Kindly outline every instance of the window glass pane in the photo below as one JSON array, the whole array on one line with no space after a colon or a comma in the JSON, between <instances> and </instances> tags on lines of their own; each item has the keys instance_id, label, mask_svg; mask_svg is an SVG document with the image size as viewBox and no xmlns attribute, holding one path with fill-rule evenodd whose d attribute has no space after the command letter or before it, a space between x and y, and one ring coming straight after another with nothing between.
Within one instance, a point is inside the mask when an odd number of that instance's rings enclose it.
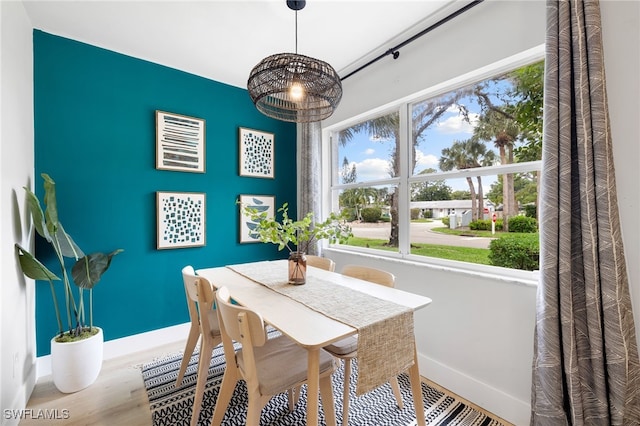
<instances>
[{"instance_id":1,"label":"window glass pane","mask_svg":"<svg viewBox=\"0 0 640 426\"><path fill-rule=\"evenodd\" d=\"M338 184L345 184L359 182L367 182L386 179L397 176L398 172L398 166L396 160L396 141L398 140L399 114L396 112L391 114L365 121L340 131L337 135L337 160L338 164L334 164L335 170L338 170Z\"/></svg>"},{"instance_id":2,"label":"window glass pane","mask_svg":"<svg viewBox=\"0 0 640 426\"><path fill-rule=\"evenodd\" d=\"M411 215L410 234L411 254L484 264L493 264L489 256L489 245L492 240L504 235L537 234L537 195L538 191L537 172L529 173L514 173L507 175L473 177L469 178L425 181L412 183L410 211ZM513 181L514 212L506 226L512 226L509 233L505 228L504 219L504 201L506 193L503 182Z\"/></svg>"},{"instance_id":3,"label":"window glass pane","mask_svg":"<svg viewBox=\"0 0 640 426\"><path fill-rule=\"evenodd\" d=\"M340 210L348 220L353 231L354 236L346 245L398 252L397 244L389 244L392 238L391 231L391 214L393 202L397 195L397 188L394 184L387 186L364 186L336 191L339 202Z\"/></svg>"},{"instance_id":4,"label":"window glass pane","mask_svg":"<svg viewBox=\"0 0 640 426\"><path fill-rule=\"evenodd\" d=\"M490 79L457 89L436 97L411 104L413 153L411 166L413 175L418 175L427 171L432 172L457 170L494 165L537 160L541 159L542 128L543 62L539 62Z\"/></svg>"},{"instance_id":5,"label":"window glass pane","mask_svg":"<svg viewBox=\"0 0 640 426\"><path fill-rule=\"evenodd\" d=\"M332 133L333 147L332 160L333 209L349 212L355 236L348 245L398 252L398 247L410 247L410 254L522 269L536 269L538 244L536 215L538 194L537 175L541 160L544 63L540 61L509 72L413 102L399 102L397 111L408 111L407 115L396 112L367 120ZM508 237L498 242L508 249L502 259L508 261L515 246L526 261L527 266L495 261L496 248L490 255L489 243L501 236ZM409 206L397 204L406 201L404 188L409 188ZM520 241L507 240L514 235Z\"/></svg>"}]
</instances>

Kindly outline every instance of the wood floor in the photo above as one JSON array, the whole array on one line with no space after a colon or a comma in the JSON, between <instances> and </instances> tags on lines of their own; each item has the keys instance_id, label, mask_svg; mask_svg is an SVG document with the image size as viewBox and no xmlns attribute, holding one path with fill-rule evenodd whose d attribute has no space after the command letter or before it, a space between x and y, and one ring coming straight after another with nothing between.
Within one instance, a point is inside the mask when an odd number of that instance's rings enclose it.
<instances>
[{"instance_id":1,"label":"wood floor","mask_svg":"<svg viewBox=\"0 0 640 426\"><path fill-rule=\"evenodd\" d=\"M88 425L105 426L151 426L152 424L148 400L139 367L151 360L181 351L184 346L183 341L136 353L128 356L105 361L100 375L95 383L86 389L72 394L63 394L55 388L50 376L39 378L19 426L31 426L53 425L76 426ZM452 395L452 393L425 379L430 385ZM474 404L464 401L481 412L487 412ZM506 421L502 421L505 426L514 426Z\"/></svg>"}]
</instances>

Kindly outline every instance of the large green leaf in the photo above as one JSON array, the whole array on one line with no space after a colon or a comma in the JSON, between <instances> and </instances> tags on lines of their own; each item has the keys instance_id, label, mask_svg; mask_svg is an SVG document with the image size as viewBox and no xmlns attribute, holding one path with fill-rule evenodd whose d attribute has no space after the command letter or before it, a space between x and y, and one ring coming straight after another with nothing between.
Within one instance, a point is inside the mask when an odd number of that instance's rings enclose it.
<instances>
[{"instance_id":1,"label":"large green leaf","mask_svg":"<svg viewBox=\"0 0 640 426\"><path fill-rule=\"evenodd\" d=\"M76 262L72 268L72 275L74 282L78 287L90 289L96 285L105 271L109 268L112 257L123 251L122 249L118 249L107 255L103 253L94 253L83 257Z\"/></svg>"},{"instance_id":2,"label":"large green leaf","mask_svg":"<svg viewBox=\"0 0 640 426\"><path fill-rule=\"evenodd\" d=\"M43 185L45 190L44 204L46 205L45 214L46 225L50 234L55 235L57 231L58 223L58 218L56 194L55 183L53 179L46 173L42 173L41 175L44 181Z\"/></svg>"},{"instance_id":3,"label":"large green leaf","mask_svg":"<svg viewBox=\"0 0 640 426\"><path fill-rule=\"evenodd\" d=\"M44 215L39 201L36 195L28 188L24 186L27 196L27 205L33 221L37 233L48 241L51 241L51 237L46 226Z\"/></svg>"},{"instance_id":4,"label":"large green leaf","mask_svg":"<svg viewBox=\"0 0 640 426\"><path fill-rule=\"evenodd\" d=\"M18 255L21 268L24 274L31 279L51 281L56 280L60 280L60 278L53 273L27 251L18 244L15 244L15 248Z\"/></svg>"},{"instance_id":5,"label":"large green leaf","mask_svg":"<svg viewBox=\"0 0 640 426\"><path fill-rule=\"evenodd\" d=\"M82 250L77 245L73 240L69 234L68 235L59 221L57 227L57 231L53 237L55 241L55 245L59 248L61 254L66 257L78 259L85 256Z\"/></svg>"}]
</instances>

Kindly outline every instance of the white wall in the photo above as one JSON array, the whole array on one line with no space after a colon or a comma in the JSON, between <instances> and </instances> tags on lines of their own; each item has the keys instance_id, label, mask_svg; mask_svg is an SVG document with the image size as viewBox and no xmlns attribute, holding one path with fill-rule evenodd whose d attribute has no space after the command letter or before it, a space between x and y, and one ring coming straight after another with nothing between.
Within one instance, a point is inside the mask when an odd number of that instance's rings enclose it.
<instances>
[{"instance_id":1,"label":"white wall","mask_svg":"<svg viewBox=\"0 0 640 426\"><path fill-rule=\"evenodd\" d=\"M458 271L368 257L329 249L325 253L337 262L337 271L346 263L367 264L392 271L398 278L398 287L430 297L434 303L416 314L416 331L421 373L453 391L519 426L529 424L531 373L536 293L536 286L501 279L497 277L467 274ZM384 59L344 81L344 98L338 110L322 127L330 126L475 69L543 43L546 22L545 1L486 1L453 21L402 49L399 60ZM640 110L639 106L640 92L640 2L603 0L601 4L607 79L621 220L637 327L640 331L640 252L638 213L640 209Z\"/></svg>"},{"instance_id":2,"label":"white wall","mask_svg":"<svg viewBox=\"0 0 640 426\"><path fill-rule=\"evenodd\" d=\"M25 208L23 186L29 186L33 180L34 161L33 126L33 94L32 27L21 2L10 2L0 1L0 199L0 325L2 342L0 346L0 397L2 425L17 425L19 419L8 414L5 410L24 408L35 384L35 351L34 294L33 282L25 282L14 253L14 243L28 244Z\"/></svg>"},{"instance_id":3,"label":"white wall","mask_svg":"<svg viewBox=\"0 0 640 426\"><path fill-rule=\"evenodd\" d=\"M605 65L614 156L623 241L626 255L636 328L636 334L640 347L640 181L640 1L621 1L603 0L601 4Z\"/></svg>"}]
</instances>

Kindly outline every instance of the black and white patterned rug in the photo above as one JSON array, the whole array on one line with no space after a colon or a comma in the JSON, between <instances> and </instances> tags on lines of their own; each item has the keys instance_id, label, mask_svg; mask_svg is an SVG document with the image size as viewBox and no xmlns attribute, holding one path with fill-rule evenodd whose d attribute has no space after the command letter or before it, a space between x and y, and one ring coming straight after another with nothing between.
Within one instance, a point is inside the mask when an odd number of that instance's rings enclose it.
<instances>
[{"instance_id":1,"label":"black and white patterned rug","mask_svg":"<svg viewBox=\"0 0 640 426\"><path fill-rule=\"evenodd\" d=\"M142 365L142 374L149 399L153 422L153 426L165 426L189 425L195 391L198 356L197 349L191 359L181 387L176 387L175 383L183 354L176 354ZM416 420L408 376L404 374L398 377L404 403L403 411L397 408L391 388L388 384L362 396L355 397L355 385L357 378L357 362L353 362L349 422L351 426L371 426L375 425L398 426L409 426L416 425ZM427 424L432 425L471 426L502 426L502 423L423 383L422 390ZM273 398L262 411L261 425L274 425L302 426L306 424L306 385L301 391L301 397L293 412L288 412L288 401L285 393ZM209 425L212 417L225 366L222 346L215 348L211 363L198 425ZM223 422L224 426L244 426L247 406L247 395L243 380L236 388ZM342 402L344 370L343 366L333 374L336 417L338 424L342 424ZM320 409L321 424L325 425L322 409Z\"/></svg>"}]
</instances>

